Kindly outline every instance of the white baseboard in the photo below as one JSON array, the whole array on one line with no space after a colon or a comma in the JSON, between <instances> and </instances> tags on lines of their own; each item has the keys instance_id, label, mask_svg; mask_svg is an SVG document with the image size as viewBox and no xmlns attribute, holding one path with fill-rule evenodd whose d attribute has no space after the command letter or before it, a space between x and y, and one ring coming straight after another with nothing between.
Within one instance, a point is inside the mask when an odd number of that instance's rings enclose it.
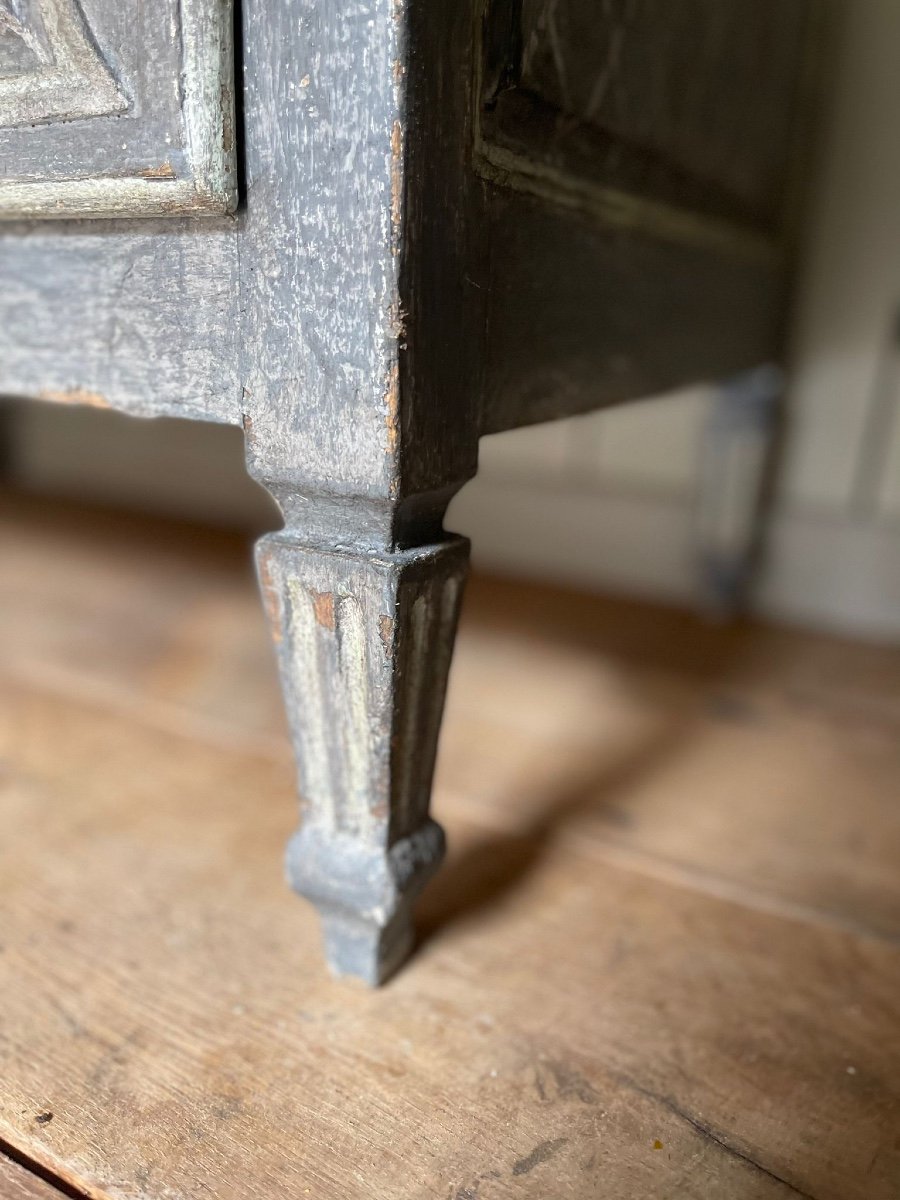
<instances>
[{"instance_id":1,"label":"white baseboard","mask_svg":"<svg viewBox=\"0 0 900 1200\"><path fill-rule=\"evenodd\" d=\"M687 604L695 602L697 582L690 489L654 490L582 479L567 484L561 464L555 481L541 479L544 449L527 478L503 473L487 460L482 474L463 489L448 513L448 526L473 537L475 564L496 572ZM150 423L114 414L27 404L18 419L17 477L28 487L244 527L276 527L278 520L266 496L244 473L240 430L180 421ZM756 610L776 619L870 637L900 639L900 528L872 519L855 520L840 514L810 515L783 506L771 524L766 565L757 587Z\"/></svg>"},{"instance_id":2,"label":"white baseboard","mask_svg":"<svg viewBox=\"0 0 900 1200\"><path fill-rule=\"evenodd\" d=\"M690 497L609 490L597 492L541 487L517 481L478 477L453 501L447 527L472 536L474 564L486 570L681 603L693 603L698 593ZM871 638L900 640L900 532L897 527L845 517L781 511L772 519L763 569L755 591L754 610L777 620Z\"/></svg>"}]
</instances>

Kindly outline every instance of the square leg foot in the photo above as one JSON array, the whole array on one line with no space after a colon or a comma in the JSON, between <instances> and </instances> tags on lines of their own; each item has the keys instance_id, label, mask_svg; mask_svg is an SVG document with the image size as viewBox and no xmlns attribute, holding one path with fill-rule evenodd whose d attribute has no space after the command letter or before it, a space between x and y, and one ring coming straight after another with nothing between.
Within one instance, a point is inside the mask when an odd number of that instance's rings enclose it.
<instances>
[{"instance_id":1,"label":"square leg foot","mask_svg":"<svg viewBox=\"0 0 900 1200\"><path fill-rule=\"evenodd\" d=\"M377 987L386 981L403 963L412 951L415 939L411 913L408 907L403 907L385 927L348 913L323 914L322 923L328 966L335 975L357 977L370 986Z\"/></svg>"}]
</instances>

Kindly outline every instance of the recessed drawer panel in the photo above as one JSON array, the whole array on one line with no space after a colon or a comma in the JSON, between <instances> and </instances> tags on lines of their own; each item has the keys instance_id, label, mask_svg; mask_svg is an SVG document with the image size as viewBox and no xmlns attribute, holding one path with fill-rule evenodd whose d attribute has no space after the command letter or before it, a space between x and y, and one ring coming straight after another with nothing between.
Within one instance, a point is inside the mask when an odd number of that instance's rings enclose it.
<instances>
[{"instance_id":1,"label":"recessed drawer panel","mask_svg":"<svg viewBox=\"0 0 900 1200\"><path fill-rule=\"evenodd\" d=\"M233 77L232 0L0 0L0 218L145 216L227 213L236 203Z\"/></svg>"}]
</instances>

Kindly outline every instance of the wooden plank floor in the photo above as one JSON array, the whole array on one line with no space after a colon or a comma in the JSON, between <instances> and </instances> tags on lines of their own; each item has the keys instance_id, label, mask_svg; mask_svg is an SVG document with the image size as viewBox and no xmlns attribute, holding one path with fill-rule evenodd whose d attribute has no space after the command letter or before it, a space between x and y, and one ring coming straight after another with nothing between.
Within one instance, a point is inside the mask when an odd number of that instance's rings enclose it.
<instances>
[{"instance_id":1,"label":"wooden plank floor","mask_svg":"<svg viewBox=\"0 0 900 1200\"><path fill-rule=\"evenodd\" d=\"M499 1200L503 1198L899 1200L900 1189L900 650L754 627L720 630L665 610L476 580L467 599L438 772L434 810L449 830L450 860L421 903L422 949L408 968L379 993L328 978L313 915L281 882L281 850L294 822L293 780L270 651L243 542L170 525L56 508L5 496L0 517L0 1152L0 1196L251 1200Z\"/></svg>"}]
</instances>

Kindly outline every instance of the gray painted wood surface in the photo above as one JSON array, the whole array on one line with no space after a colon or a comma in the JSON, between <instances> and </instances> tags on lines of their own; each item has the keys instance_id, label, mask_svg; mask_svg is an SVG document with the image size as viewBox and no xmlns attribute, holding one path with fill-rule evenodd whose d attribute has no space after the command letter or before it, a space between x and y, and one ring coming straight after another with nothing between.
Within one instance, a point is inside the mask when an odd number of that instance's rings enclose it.
<instances>
[{"instance_id":1,"label":"gray painted wood surface","mask_svg":"<svg viewBox=\"0 0 900 1200\"><path fill-rule=\"evenodd\" d=\"M523 16L540 26L541 12L497 0L365 0L353 6L334 0L243 0L241 36L243 200L234 216L8 224L0 234L0 392L243 425L249 468L283 508L286 528L260 547L260 564L298 757L306 820L289 856L290 877L323 911L331 964L378 981L396 965L410 938L409 901L440 856L440 837L427 815L427 798L465 553L441 528L445 505L475 469L479 433L626 399L770 358L780 349L787 260L751 220L689 202L637 188L612 205L582 202L582 168L566 176L561 126L545 135L529 170L497 166L501 135L489 122L499 94L518 90ZM507 45L498 50L510 69L493 74L497 5L505 5ZM665 56L666 26L644 22L639 33ZM84 7L111 18L126 6L93 0ZM766 6L774 38L780 9Z\"/></svg>"},{"instance_id":2,"label":"gray painted wood surface","mask_svg":"<svg viewBox=\"0 0 900 1200\"><path fill-rule=\"evenodd\" d=\"M604 0L491 0L489 7L490 57L483 108L484 154L525 174L540 170L561 189L583 187L626 195L706 218L693 224L695 238L709 237L725 223L730 238L740 237L742 226L756 227L761 235L777 235L784 213L784 193L791 172L797 118L809 99L802 66L817 35L823 0Z\"/></svg>"},{"instance_id":3,"label":"gray painted wood surface","mask_svg":"<svg viewBox=\"0 0 900 1200\"><path fill-rule=\"evenodd\" d=\"M829 0L604 0L488 0L483 26L473 156L474 169L488 182L483 219L490 227L491 266L487 320L489 330L480 428L486 433L725 376L779 355L795 246L797 214L814 153L818 94L840 5Z\"/></svg>"}]
</instances>

